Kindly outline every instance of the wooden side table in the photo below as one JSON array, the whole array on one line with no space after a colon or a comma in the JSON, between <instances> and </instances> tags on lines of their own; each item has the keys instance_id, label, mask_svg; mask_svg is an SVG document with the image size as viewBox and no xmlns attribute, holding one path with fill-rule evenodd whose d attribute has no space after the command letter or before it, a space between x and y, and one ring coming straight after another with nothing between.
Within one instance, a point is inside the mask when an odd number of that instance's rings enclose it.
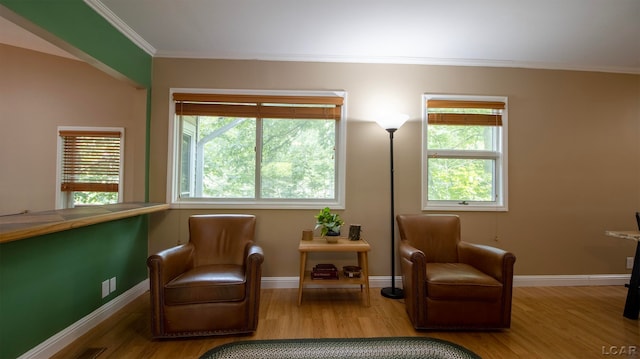
<instances>
[{"instance_id":1,"label":"wooden side table","mask_svg":"<svg viewBox=\"0 0 640 359\"><path fill-rule=\"evenodd\" d=\"M326 239L322 238L315 238L310 241L305 241L301 240L299 245L300 257L300 270L298 300L298 305L301 305L303 288L306 284L347 285L359 284L362 291L364 285L364 295L366 306L370 306L370 292L368 272L368 251L370 251L370 245L363 239L355 241L340 237L337 243L327 243ZM338 280L328 279L312 279L310 271L306 270L307 254L310 252L357 252L358 265L362 270L360 278L346 278L341 271L340 276Z\"/></svg>"}]
</instances>

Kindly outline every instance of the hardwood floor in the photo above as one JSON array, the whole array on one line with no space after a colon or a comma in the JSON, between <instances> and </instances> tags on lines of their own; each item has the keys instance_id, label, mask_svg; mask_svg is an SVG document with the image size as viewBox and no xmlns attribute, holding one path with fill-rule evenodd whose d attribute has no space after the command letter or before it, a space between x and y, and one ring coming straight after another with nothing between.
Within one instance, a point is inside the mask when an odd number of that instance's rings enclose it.
<instances>
[{"instance_id":1,"label":"hardwood floor","mask_svg":"<svg viewBox=\"0 0 640 359\"><path fill-rule=\"evenodd\" d=\"M302 306L297 306L297 289L262 289L259 328L253 336L236 336L173 340L150 340L149 294L145 293L113 316L54 356L53 359L79 358L87 348L107 348L97 359L116 358L197 358L211 348L229 342L240 340L293 338L404 336L429 336L454 342L464 346L486 359L495 358L573 358L640 357L640 321L625 319L622 314L626 293L625 287L599 286L595 287L515 287L512 315L512 327L509 331L486 332L416 332L407 318L402 300L395 300L382 297L376 288L372 288L371 307L363 307L359 291L351 289L305 289Z\"/></svg>"}]
</instances>

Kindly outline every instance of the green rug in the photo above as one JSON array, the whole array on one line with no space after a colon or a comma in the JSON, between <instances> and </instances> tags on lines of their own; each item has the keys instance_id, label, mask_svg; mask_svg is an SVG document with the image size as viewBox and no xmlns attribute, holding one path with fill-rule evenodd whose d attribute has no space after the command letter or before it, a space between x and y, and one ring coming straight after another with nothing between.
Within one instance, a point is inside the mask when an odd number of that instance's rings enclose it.
<instances>
[{"instance_id":1,"label":"green rug","mask_svg":"<svg viewBox=\"0 0 640 359\"><path fill-rule=\"evenodd\" d=\"M383 337L379 338L294 339L276 340L252 340L229 343L213 348L200 357L200 359L276 359L309 358L319 359L332 358L356 358L405 359L480 359L480 357L464 347L448 341L433 338L417 337Z\"/></svg>"}]
</instances>

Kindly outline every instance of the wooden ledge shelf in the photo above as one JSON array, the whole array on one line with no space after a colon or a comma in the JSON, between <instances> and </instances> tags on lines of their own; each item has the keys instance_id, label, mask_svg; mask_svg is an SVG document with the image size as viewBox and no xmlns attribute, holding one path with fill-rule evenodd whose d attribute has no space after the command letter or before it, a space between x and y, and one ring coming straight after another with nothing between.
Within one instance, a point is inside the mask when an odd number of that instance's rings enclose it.
<instances>
[{"instance_id":1,"label":"wooden ledge shelf","mask_svg":"<svg viewBox=\"0 0 640 359\"><path fill-rule=\"evenodd\" d=\"M167 210L170 205L158 203L132 202L95 206L89 206L66 209L37 212L29 212L22 214L12 215L0 217L0 244L32 237L110 221Z\"/></svg>"}]
</instances>

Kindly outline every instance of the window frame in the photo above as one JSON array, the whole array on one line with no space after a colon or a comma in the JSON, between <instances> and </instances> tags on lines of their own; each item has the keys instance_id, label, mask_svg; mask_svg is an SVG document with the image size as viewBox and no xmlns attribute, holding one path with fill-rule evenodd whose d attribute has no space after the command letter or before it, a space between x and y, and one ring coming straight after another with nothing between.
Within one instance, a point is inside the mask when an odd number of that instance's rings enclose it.
<instances>
[{"instance_id":1,"label":"window frame","mask_svg":"<svg viewBox=\"0 0 640 359\"><path fill-rule=\"evenodd\" d=\"M422 144L421 148L422 178L422 186L421 201L423 211L499 211L504 212L508 211L508 96L457 95L435 94L423 94L422 99L423 116L422 123ZM497 131L496 151L460 150L429 150L428 145L428 100L475 101L490 102L495 101L504 102L505 107L502 113L502 124ZM478 159L495 159L494 174L493 179L496 198L494 201L472 201L468 202L455 200L446 201L440 200L436 201L428 199L428 164L429 156L434 154L435 151L447 158Z\"/></svg>"},{"instance_id":2,"label":"window frame","mask_svg":"<svg viewBox=\"0 0 640 359\"><path fill-rule=\"evenodd\" d=\"M64 162L63 158L64 144L63 136L59 135L62 132L68 131L73 132L93 132L98 133L103 132L107 133L120 132L120 148L119 171L118 194L116 203L122 203L124 196L124 177L125 155L125 129L122 127L98 127L76 126L58 126L56 131L57 143L56 182L56 187L55 191L56 195L55 204L55 209L75 208L73 201L73 191L62 191L61 188L64 177L63 170Z\"/></svg>"},{"instance_id":3,"label":"window frame","mask_svg":"<svg viewBox=\"0 0 640 359\"><path fill-rule=\"evenodd\" d=\"M347 126L346 105L347 95L345 91L299 91L277 90L249 90L215 89L169 88L169 117L167 177L166 199L171 208L177 208L198 209L202 208L219 209L315 209L326 206L337 209L345 209L346 157L346 132ZM175 102L173 98L174 93L212 94L231 95L272 96L317 96L321 97L332 96L342 97L344 102L341 108L341 118L336 123L335 145L336 161L334 184L335 188L335 198L331 199L261 199L257 198L245 199L195 198L181 198L179 194L180 178L180 169L178 165L180 158L180 147L182 135L180 120L176 115ZM260 135L257 129L256 136Z\"/></svg>"}]
</instances>

